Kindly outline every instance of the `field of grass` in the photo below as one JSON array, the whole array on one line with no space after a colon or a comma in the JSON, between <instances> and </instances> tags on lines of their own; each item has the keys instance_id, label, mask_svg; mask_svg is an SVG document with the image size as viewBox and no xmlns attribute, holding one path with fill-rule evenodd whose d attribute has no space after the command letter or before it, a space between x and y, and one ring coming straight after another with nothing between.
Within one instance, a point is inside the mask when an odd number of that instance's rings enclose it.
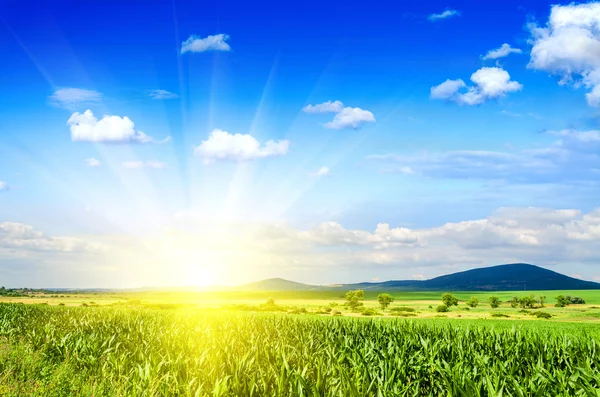
<instances>
[{"instance_id":1,"label":"field of grass","mask_svg":"<svg viewBox=\"0 0 600 397\"><path fill-rule=\"evenodd\" d=\"M514 308L506 302L513 296L522 297L529 292L455 293L460 303L443 314L435 310L441 302L441 292L395 292L394 301L384 312L379 306L375 294L367 292L362 307L355 311L345 307L341 292L292 293L254 292L221 293L211 292L155 292L86 293L68 292L37 292L24 296L0 297L0 349L0 396L378 396L534 396L600 396L600 294L595 291L540 291L533 294L547 296L545 307ZM582 297L587 303L554 308L554 297L560 294ZM486 302L491 295L505 302L493 310ZM474 296L482 302L476 307L468 307L465 301Z\"/></svg>"},{"instance_id":2,"label":"field of grass","mask_svg":"<svg viewBox=\"0 0 600 397\"><path fill-rule=\"evenodd\" d=\"M481 320L366 318L243 312L212 309L166 309L95 307L55 307L43 305L0 304L0 396L362 396L497 396L501 395L580 396L600 395L598 338L600 330L591 324L551 322L510 322L498 320Z\"/></svg>"},{"instance_id":3,"label":"field of grass","mask_svg":"<svg viewBox=\"0 0 600 397\"><path fill-rule=\"evenodd\" d=\"M505 320L538 320L532 315L541 310L553 316L551 321L587 322L600 324L600 291L582 290L583 291L485 292L456 292L452 293L459 299L459 305L453 308L447 313L438 313L435 309L441 303L442 292L402 291L390 292L395 299L389 308L409 307L415 310L411 313L396 313L407 317L428 318L437 317L460 318L464 319L501 318ZM230 292L150 291L146 292L55 292L37 293L19 297L0 296L0 302L73 306L120 306L153 308L168 307L207 308L230 308L235 305L247 309L257 309L269 298L274 298L278 305L288 309L305 308L308 312L326 314L322 311L334 304L336 310L345 316L361 315L353 312L344 307L343 291L306 291L260 292L228 291ZM512 308L508 301L513 297L522 297L530 294L546 296L547 300L543 308L538 305L533 309ZM373 309L370 316L389 316L393 313L389 310L382 312L376 298L380 292L367 291L365 293L364 308ZM554 307L556 295L568 295L582 297L587 304L573 305L562 308ZM497 296L503 303L497 308L493 310L487 302L490 296ZM480 302L476 308L470 308L464 303L472 297L476 297Z\"/></svg>"}]
</instances>

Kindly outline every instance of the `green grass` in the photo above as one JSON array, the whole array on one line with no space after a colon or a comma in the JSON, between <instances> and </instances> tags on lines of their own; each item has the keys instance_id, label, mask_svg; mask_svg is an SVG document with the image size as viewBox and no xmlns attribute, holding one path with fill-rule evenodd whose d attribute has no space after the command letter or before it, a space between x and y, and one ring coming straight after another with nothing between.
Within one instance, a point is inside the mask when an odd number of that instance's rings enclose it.
<instances>
[{"instance_id":1,"label":"green grass","mask_svg":"<svg viewBox=\"0 0 600 397\"><path fill-rule=\"evenodd\" d=\"M203 309L175 308L60 307L37 305L0 304L0 396L248 396L483 396L494 395L587 396L600 394L598 338L600 331L594 324L565 323L539 320L534 321L425 319L357 318L291 314L250 313Z\"/></svg>"}]
</instances>

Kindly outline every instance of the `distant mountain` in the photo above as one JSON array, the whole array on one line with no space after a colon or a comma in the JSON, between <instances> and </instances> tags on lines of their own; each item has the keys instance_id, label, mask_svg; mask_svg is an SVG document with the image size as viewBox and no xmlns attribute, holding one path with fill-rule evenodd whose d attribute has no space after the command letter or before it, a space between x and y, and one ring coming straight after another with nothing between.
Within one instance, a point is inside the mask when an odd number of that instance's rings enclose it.
<instances>
[{"instance_id":1,"label":"distant mountain","mask_svg":"<svg viewBox=\"0 0 600 397\"><path fill-rule=\"evenodd\" d=\"M322 290L345 289L386 290L410 290L433 291L441 290L450 291L496 291L571 290L600 289L600 283L582 280L571 277L531 264L517 263L474 269L442 276L427 280L394 280L382 282L369 282L328 286L316 286L298 283L278 278L265 280L239 287L246 290L279 291Z\"/></svg>"},{"instance_id":2,"label":"distant mountain","mask_svg":"<svg viewBox=\"0 0 600 397\"><path fill-rule=\"evenodd\" d=\"M450 274L423 281L390 281L379 283L364 283L344 286L360 287L367 289L384 289L388 288L399 289L440 290L469 291L501 291L524 290L567 290L590 289L600 289L600 283L586 281L567 276L544 268L529 264L517 263L474 269Z\"/></svg>"},{"instance_id":3,"label":"distant mountain","mask_svg":"<svg viewBox=\"0 0 600 397\"><path fill-rule=\"evenodd\" d=\"M321 289L321 287L305 284L300 283L279 278L272 278L243 285L241 285L235 289L246 291L306 291L310 290Z\"/></svg>"}]
</instances>

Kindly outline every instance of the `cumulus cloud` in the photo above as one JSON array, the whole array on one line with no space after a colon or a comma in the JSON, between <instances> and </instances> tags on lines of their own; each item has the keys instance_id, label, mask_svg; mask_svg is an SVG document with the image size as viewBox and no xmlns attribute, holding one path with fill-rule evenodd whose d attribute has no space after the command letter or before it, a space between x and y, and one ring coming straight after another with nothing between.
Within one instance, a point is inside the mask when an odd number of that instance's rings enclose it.
<instances>
[{"instance_id":1,"label":"cumulus cloud","mask_svg":"<svg viewBox=\"0 0 600 397\"><path fill-rule=\"evenodd\" d=\"M323 166L317 170L310 173L309 174L310 176L317 177L330 176L331 174L331 172L329 168L325 166Z\"/></svg>"},{"instance_id":2,"label":"cumulus cloud","mask_svg":"<svg viewBox=\"0 0 600 397\"><path fill-rule=\"evenodd\" d=\"M210 35L204 38L196 35L191 35L187 40L182 43L181 49L181 53L192 52L221 51L229 51L232 49L226 41L229 39L229 36L225 34L218 34L216 35Z\"/></svg>"},{"instance_id":3,"label":"cumulus cloud","mask_svg":"<svg viewBox=\"0 0 600 397\"><path fill-rule=\"evenodd\" d=\"M101 166L101 162L98 160L94 158L89 158L85 160L85 162L88 167L95 168Z\"/></svg>"},{"instance_id":4,"label":"cumulus cloud","mask_svg":"<svg viewBox=\"0 0 600 397\"><path fill-rule=\"evenodd\" d=\"M25 253L31 251L77 252L99 250L103 248L102 244L87 241L82 239L67 237L50 237L28 225L20 223L8 222L0 223L0 251L20 252Z\"/></svg>"},{"instance_id":5,"label":"cumulus cloud","mask_svg":"<svg viewBox=\"0 0 600 397\"><path fill-rule=\"evenodd\" d=\"M99 102L103 98L102 94L96 91L78 88L61 88L54 91L54 93L49 97L50 103L56 106L71 109L79 105Z\"/></svg>"},{"instance_id":6,"label":"cumulus cloud","mask_svg":"<svg viewBox=\"0 0 600 397\"><path fill-rule=\"evenodd\" d=\"M596 263L600 258L597 246L600 241L600 209L585 213L579 210L526 207L508 207L498 209L485 218L453 222L426 228L393 227L386 223L379 223L374 230L349 229L337 222L323 222L308 230L299 230L286 225L232 225L222 232L223 236L232 236L250 246L259 246L271 253L286 256L288 263L291 256L307 266L344 267L391 266L400 271L417 267L464 266L470 268L478 265L523 262L542 264L562 262ZM205 233L213 233L221 228L211 226ZM211 245L219 244L211 241Z\"/></svg>"},{"instance_id":7,"label":"cumulus cloud","mask_svg":"<svg viewBox=\"0 0 600 397\"><path fill-rule=\"evenodd\" d=\"M338 129L344 129L349 128L358 129L363 124L367 122L376 122L375 118L372 112L356 107L345 107L341 101L338 100L334 101L329 101L315 105L310 104L303 108L303 111L307 113L335 113L334 119L331 121L324 124L325 128Z\"/></svg>"},{"instance_id":8,"label":"cumulus cloud","mask_svg":"<svg viewBox=\"0 0 600 397\"><path fill-rule=\"evenodd\" d=\"M575 183L581 181L597 181L600 158L597 154L600 149L600 131L594 130L588 131L564 130L548 133L557 139L547 147L507 151L488 151L464 150L406 155L389 154L368 156L367 160L379 166L383 172L403 172L407 166L416 174L436 178L487 180L501 180L517 183Z\"/></svg>"},{"instance_id":9,"label":"cumulus cloud","mask_svg":"<svg viewBox=\"0 0 600 397\"><path fill-rule=\"evenodd\" d=\"M321 245L330 246L361 245L369 245L379 249L399 245L418 243L418 235L406 228L390 228L389 224L382 223L378 224L374 232L359 230L348 230L338 223L334 222L323 222L315 228L309 231L299 232L298 236L302 239Z\"/></svg>"},{"instance_id":10,"label":"cumulus cloud","mask_svg":"<svg viewBox=\"0 0 600 397\"><path fill-rule=\"evenodd\" d=\"M157 141L153 138L138 130L136 130L133 121L127 117L113 116L104 116L99 120L93 115L92 111L88 109L83 114L76 112L72 114L67 123L70 128L72 140L78 142L113 143L165 143L169 141L170 136L161 141Z\"/></svg>"},{"instance_id":11,"label":"cumulus cloud","mask_svg":"<svg viewBox=\"0 0 600 397\"><path fill-rule=\"evenodd\" d=\"M447 80L439 85L431 87L430 94L431 99L441 99L453 101L463 105L476 105L481 104L488 100L500 98L511 92L520 91L523 86L519 83L515 81L511 81L509 73L500 67L484 67L471 74L471 81L475 84L468 88L466 92L460 92L461 89L467 87L463 80Z\"/></svg>"},{"instance_id":12,"label":"cumulus cloud","mask_svg":"<svg viewBox=\"0 0 600 397\"><path fill-rule=\"evenodd\" d=\"M152 169L167 169L167 164L163 162L159 161L127 161L122 163L122 166L127 169L133 170Z\"/></svg>"},{"instance_id":13,"label":"cumulus cloud","mask_svg":"<svg viewBox=\"0 0 600 397\"><path fill-rule=\"evenodd\" d=\"M281 156L287 154L289 149L289 140L283 140L276 141L270 140L262 144L254 137L249 134L234 134L218 129L214 129L211 133L207 140L202 141L200 145L194 148L194 155L203 159L204 164L210 164L216 161L223 160L236 162L253 160L276 156Z\"/></svg>"},{"instance_id":14,"label":"cumulus cloud","mask_svg":"<svg viewBox=\"0 0 600 397\"><path fill-rule=\"evenodd\" d=\"M595 263L600 259L600 255L595 247L600 241L600 209L585 214L578 210L528 207L508 208L499 208L487 218L450 223L435 227L421 229L391 228L386 224L379 224L374 232L359 230L348 230L334 222L326 222L311 230L297 233L300 239L309 241L320 246L356 246L352 253L359 257L358 261L364 260L364 251L359 247L369 247L374 251L367 257L376 258L382 263L393 264L404 267L417 265L422 266L441 266L445 264L456 264L464 261L471 266L475 263L497 264L510 262L551 263L566 261Z\"/></svg>"},{"instance_id":15,"label":"cumulus cloud","mask_svg":"<svg viewBox=\"0 0 600 397\"><path fill-rule=\"evenodd\" d=\"M483 60L496 59L508 56L512 53L518 54L523 53L521 49L511 47L509 43L504 43L499 48L489 51L486 55L482 57Z\"/></svg>"},{"instance_id":16,"label":"cumulus cloud","mask_svg":"<svg viewBox=\"0 0 600 397\"><path fill-rule=\"evenodd\" d=\"M461 15L459 11L450 9L448 9L440 13L433 13L428 16L428 20L432 22L436 22L437 21L454 17L459 16Z\"/></svg>"},{"instance_id":17,"label":"cumulus cloud","mask_svg":"<svg viewBox=\"0 0 600 397\"><path fill-rule=\"evenodd\" d=\"M588 104L596 107L600 106L600 52L600 2L591 2L583 4L557 5L552 6L550 15L545 27L541 27L536 24L529 24L531 35L530 42L533 46L530 54L531 58L528 67L533 69L545 71L561 78L559 84L573 84L577 87L582 85L591 90L586 96Z\"/></svg>"},{"instance_id":18,"label":"cumulus cloud","mask_svg":"<svg viewBox=\"0 0 600 397\"><path fill-rule=\"evenodd\" d=\"M160 89L154 89L156 90L152 90L148 91L148 96L156 100L161 100L174 99L178 98L178 95L169 91Z\"/></svg>"}]
</instances>

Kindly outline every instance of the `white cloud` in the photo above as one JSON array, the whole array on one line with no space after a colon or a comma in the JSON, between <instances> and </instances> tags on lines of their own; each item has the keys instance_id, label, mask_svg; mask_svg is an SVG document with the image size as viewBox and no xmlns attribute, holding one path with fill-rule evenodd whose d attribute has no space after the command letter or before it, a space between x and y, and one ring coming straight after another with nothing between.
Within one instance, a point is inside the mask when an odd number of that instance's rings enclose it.
<instances>
[{"instance_id":1,"label":"white cloud","mask_svg":"<svg viewBox=\"0 0 600 397\"><path fill-rule=\"evenodd\" d=\"M102 94L96 91L78 88L62 88L54 91L54 92L49 98L51 103L56 106L71 109L79 105L98 102L102 99Z\"/></svg>"},{"instance_id":2,"label":"white cloud","mask_svg":"<svg viewBox=\"0 0 600 397\"><path fill-rule=\"evenodd\" d=\"M85 160L85 162L88 167L95 168L100 166L101 164L102 163L98 160L94 158L89 158Z\"/></svg>"},{"instance_id":3,"label":"white cloud","mask_svg":"<svg viewBox=\"0 0 600 397\"><path fill-rule=\"evenodd\" d=\"M331 172L329 168L325 166L324 166L313 172L309 173L310 176L317 177L330 176L331 174Z\"/></svg>"},{"instance_id":4,"label":"white cloud","mask_svg":"<svg viewBox=\"0 0 600 397\"><path fill-rule=\"evenodd\" d=\"M181 49L181 53L192 52L219 51L230 51L231 47L226 42L229 38L229 36L225 34L218 34L216 35L210 35L204 38L195 35L191 35L187 40L182 43Z\"/></svg>"},{"instance_id":5,"label":"white cloud","mask_svg":"<svg viewBox=\"0 0 600 397\"><path fill-rule=\"evenodd\" d=\"M449 79L442 83L437 86L431 87L430 94L431 99L448 99L453 97L461 88L466 87L466 85L462 79L453 80Z\"/></svg>"},{"instance_id":6,"label":"white cloud","mask_svg":"<svg viewBox=\"0 0 600 397\"><path fill-rule=\"evenodd\" d=\"M375 248L380 249L398 245L410 244L414 244L418 243L418 236L413 232L406 228L390 228L389 224L382 223L378 224L374 232L370 232L361 230L348 230L338 223L334 222L323 222L315 228L309 231L298 232L298 235L300 239L312 242L323 246L369 245Z\"/></svg>"},{"instance_id":7,"label":"white cloud","mask_svg":"<svg viewBox=\"0 0 600 397\"><path fill-rule=\"evenodd\" d=\"M321 113L330 112L337 113L343 110L344 107L342 102L338 100L334 101L328 101L321 104L314 105L310 105L310 104L303 108L303 111L307 113Z\"/></svg>"},{"instance_id":8,"label":"white cloud","mask_svg":"<svg viewBox=\"0 0 600 397\"><path fill-rule=\"evenodd\" d=\"M73 113L67 122L70 128L72 140L78 142L115 143L165 143L170 140L170 136L160 142L140 131L135 129L134 122L127 117L111 116L104 116L99 120L93 115L92 111L88 109L82 114L77 112Z\"/></svg>"},{"instance_id":9,"label":"white cloud","mask_svg":"<svg viewBox=\"0 0 600 397\"><path fill-rule=\"evenodd\" d=\"M444 99L454 101L463 105L474 105L481 104L488 100L500 98L511 92L520 91L523 86L519 83L515 81L511 81L509 73L503 69L498 67L482 67L471 75L471 80L475 85L468 88L467 92L461 93L460 88L466 88L466 84L461 80L447 80L439 85L430 88L430 97L433 99Z\"/></svg>"},{"instance_id":10,"label":"white cloud","mask_svg":"<svg viewBox=\"0 0 600 397\"><path fill-rule=\"evenodd\" d=\"M534 45L531 50L531 57L528 67L533 69L545 71L561 77L559 84L573 83L576 87L583 85L591 90L586 96L589 106L600 106L600 37L600 3L596 2L582 4L572 4L564 6L556 5L552 6L550 16L545 27L540 27L534 23L529 25L531 36L530 43Z\"/></svg>"},{"instance_id":11,"label":"white cloud","mask_svg":"<svg viewBox=\"0 0 600 397\"><path fill-rule=\"evenodd\" d=\"M133 170L150 169L167 169L167 164L163 162L157 161L127 161L123 162L122 166L127 169Z\"/></svg>"},{"instance_id":12,"label":"white cloud","mask_svg":"<svg viewBox=\"0 0 600 397\"><path fill-rule=\"evenodd\" d=\"M375 118L372 112L357 107L355 108L346 107L335 115L334 119L330 122L323 124L327 128L338 129L351 128L356 129L360 127L363 123L368 122L376 122Z\"/></svg>"},{"instance_id":13,"label":"white cloud","mask_svg":"<svg viewBox=\"0 0 600 397\"><path fill-rule=\"evenodd\" d=\"M8 186L5 182L1 181L0 182L0 191L8 190Z\"/></svg>"},{"instance_id":14,"label":"white cloud","mask_svg":"<svg viewBox=\"0 0 600 397\"><path fill-rule=\"evenodd\" d=\"M202 141L200 145L194 148L194 154L203 159L204 164L209 164L219 160L236 161L246 161L253 160L275 156L281 156L287 154L289 149L289 140L284 140L276 141L270 140L261 145L257 139L248 134L234 134L218 129L214 129L206 141Z\"/></svg>"},{"instance_id":15,"label":"white cloud","mask_svg":"<svg viewBox=\"0 0 600 397\"><path fill-rule=\"evenodd\" d=\"M84 273L105 271L103 267L94 268L101 262L117 263L118 274L135 274L144 277L153 270L165 270L154 282L165 283L169 274L181 271L184 281L189 281L189 258L200 258L211 263L209 268L223 268L227 281L231 275L254 278L267 277L294 264L293 274L308 277L318 269L319 276L312 280L317 283L328 279L333 282L364 281L375 274L382 279L420 279L460 270L503 263L522 262L546 266L560 263L554 269L565 273L588 274L600 260L600 209L585 213L575 209L562 209L517 207L498 209L486 217L422 228L393 227L386 223L379 223L373 230L349 229L337 222L323 222L313 228L301 230L281 223L207 221L188 214L179 215L184 224L175 223L164 235L148 237L120 236L100 236L91 240L68 237L49 237L27 225L12 223L0 223L0 260L31 257L31 263L64 263L67 256L76 259ZM61 270L72 274L76 268L69 266ZM61 265L56 265L51 271L58 273ZM98 252L108 255L98 260ZM339 275L354 274L350 279Z\"/></svg>"},{"instance_id":16,"label":"white cloud","mask_svg":"<svg viewBox=\"0 0 600 397\"><path fill-rule=\"evenodd\" d=\"M461 15L459 11L450 9L449 9L439 13L434 13L429 15L428 18L429 21L434 22L440 20L446 19Z\"/></svg>"},{"instance_id":17,"label":"white cloud","mask_svg":"<svg viewBox=\"0 0 600 397\"><path fill-rule=\"evenodd\" d=\"M483 60L494 59L505 57L513 53L519 54L523 52L522 51L521 49L511 47L509 43L504 43L499 48L492 50L489 51L486 55L482 57Z\"/></svg>"},{"instance_id":18,"label":"white cloud","mask_svg":"<svg viewBox=\"0 0 600 397\"><path fill-rule=\"evenodd\" d=\"M156 90L152 90L148 91L148 97L149 95L152 99L159 100L174 99L178 98L178 95L169 91L160 89L154 89Z\"/></svg>"},{"instance_id":19,"label":"white cloud","mask_svg":"<svg viewBox=\"0 0 600 397\"><path fill-rule=\"evenodd\" d=\"M310 104L303 108L303 111L307 113L336 113L333 120L324 124L324 127L334 129L344 129L349 128L358 129L363 123L376 121L372 112L356 107L345 107L341 101L338 100L334 101L329 101L315 105L310 105Z\"/></svg>"},{"instance_id":20,"label":"white cloud","mask_svg":"<svg viewBox=\"0 0 600 397\"><path fill-rule=\"evenodd\" d=\"M102 249L101 244L86 241L81 239L69 237L48 237L41 232L26 224L10 222L0 223L0 251L24 252L33 251L46 251L65 252L92 251Z\"/></svg>"}]
</instances>

